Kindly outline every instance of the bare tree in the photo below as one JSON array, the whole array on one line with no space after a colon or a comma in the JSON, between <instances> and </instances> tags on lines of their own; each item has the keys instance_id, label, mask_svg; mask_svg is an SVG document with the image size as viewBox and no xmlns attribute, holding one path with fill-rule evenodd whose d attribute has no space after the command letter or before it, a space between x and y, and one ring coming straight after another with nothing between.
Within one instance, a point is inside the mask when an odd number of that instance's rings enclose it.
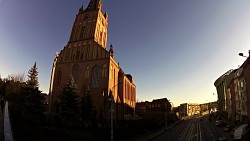
<instances>
[{"instance_id":1,"label":"bare tree","mask_svg":"<svg viewBox=\"0 0 250 141\"><path fill-rule=\"evenodd\" d=\"M25 73L21 73L23 74L12 74L7 76L7 80L17 82L22 82L20 83L25 82L26 76L25 78Z\"/></svg>"}]
</instances>

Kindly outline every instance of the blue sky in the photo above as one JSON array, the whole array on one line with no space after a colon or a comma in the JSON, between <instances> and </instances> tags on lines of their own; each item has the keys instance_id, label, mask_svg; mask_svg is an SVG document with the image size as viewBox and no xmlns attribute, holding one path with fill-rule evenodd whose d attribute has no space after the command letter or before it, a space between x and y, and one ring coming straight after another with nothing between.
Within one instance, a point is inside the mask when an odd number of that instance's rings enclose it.
<instances>
[{"instance_id":1,"label":"blue sky","mask_svg":"<svg viewBox=\"0 0 250 141\"><path fill-rule=\"evenodd\" d=\"M134 81L137 87L137 99L142 100L151 100L159 98L166 97L177 106L182 102L202 103L216 100L217 96L212 94L217 92L213 84L218 77L230 69L236 68L244 62L245 58L238 56L239 51L247 55L250 45L250 0L211 0L207 1L193 0L115 0L103 0L104 5L103 10L108 12L109 16L108 39L108 45L113 44L115 55L115 59L126 73L130 73L134 77ZM38 66L39 74L40 89L44 92L48 92L52 64L56 51L60 51L67 44L75 16L82 3L85 8L90 0L0 0L0 71L1 77L7 77L8 74L14 74L27 73L36 60Z\"/></svg>"}]
</instances>

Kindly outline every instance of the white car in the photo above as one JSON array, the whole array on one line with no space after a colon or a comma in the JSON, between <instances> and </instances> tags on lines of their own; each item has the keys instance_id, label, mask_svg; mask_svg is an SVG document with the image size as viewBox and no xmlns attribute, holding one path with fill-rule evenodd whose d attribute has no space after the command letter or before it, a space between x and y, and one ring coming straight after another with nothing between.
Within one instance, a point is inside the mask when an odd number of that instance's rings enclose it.
<instances>
[{"instance_id":1,"label":"white car","mask_svg":"<svg viewBox=\"0 0 250 141\"><path fill-rule=\"evenodd\" d=\"M234 135L234 140L241 140L245 134L246 134L248 130L247 131L248 125L249 124L244 124L240 126L236 129L235 128Z\"/></svg>"}]
</instances>

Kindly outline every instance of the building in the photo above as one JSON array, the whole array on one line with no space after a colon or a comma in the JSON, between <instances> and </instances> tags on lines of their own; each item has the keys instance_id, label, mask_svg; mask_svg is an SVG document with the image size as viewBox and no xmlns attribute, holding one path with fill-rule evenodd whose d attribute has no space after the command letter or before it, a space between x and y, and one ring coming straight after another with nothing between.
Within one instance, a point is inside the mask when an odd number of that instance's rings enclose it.
<instances>
[{"instance_id":1,"label":"building","mask_svg":"<svg viewBox=\"0 0 250 141\"><path fill-rule=\"evenodd\" d=\"M171 105L168 99L166 98L163 98L159 99L155 99L151 102L148 101L144 102L137 102L136 105L136 114L143 116L147 115L149 113L158 113L156 112L160 113L164 112L169 114L171 110Z\"/></svg>"},{"instance_id":2,"label":"building","mask_svg":"<svg viewBox=\"0 0 250 141\"><path fill-rule=\"evenodd\" d=\"M114 58L114 47L111 45L108 51L106 47L108 35L108 14L102 12L102 0L91 0L86 8L81 7L78 12L74 21L70 37L66 46L62 49L60 53L57 53L53 63L49 94L49 113L57 113L60 111L58 98L66 81L72 76L78 89L80 98L86 93L90 93L92 98L93 104L97 117L104 118L110 118L110 106L112 102L113 104L115 118L123 119L124 115L133 115L135 109L136 91L136 87L133 81L133 77L131 75L124 73L119 65Z\"/></svg>"},{"instance_id":3,"label":"building","mask_svg":"<svg viewBox=\"0 0 250 141\"><path fill-rule=\"evenodd\" d=\"M236 72L232 69L225 73L221 76L214 82L214 86L216 87L218 98L218 110L219 112L223 112L230 116L232 112L232 110L231 105L232 107L231 100L231 93L229 93L228 88L230 87L230 83L234 77L234 72Z\"/></svg>"},{"instance_id":4,"label":"building","mask_svg":"<svg viewBox=\"0 0 250 141\"><path fill-rule=\"evenodd\" d=\"M250 94L250 60L248 56L247 58L244 62L238 69L232 70L231 70L227 72L216 80L214 84L217 90L218 96L218 103L219 111L224 112L228 115L228 119L229 119L237 124L238 123L250 123L250 110L249 106ZM250 50L249 53L250 55Z\"/></svg>"},{"instance_id":5,"label":"building","mask_svg":"<svg viewBox=\"0 0 250 141\"><path fill-rule=\"evenodd\" d=\"M179 113L182 117L185 116L190 116L198 114L200 114L201 108L200 109L200 104L190 103L182 103L184 104L180 104L179 109Z\"/></svg>"},{"instance_id":6,"label":"building","mask_svg":"<svg viewBox=\"0 0 250 141\"><path fill-rule=\"evenodd\" d=\"M239 121L243 123L247 123L250 124L250 106L249 108L250 96L250 59L248 56L247 58L244 62L238 69L234 76L234 85L235 99L236 117L236 121ZM250 55L250 49L249 51L249 57Z\"/></svg>"},{"instance_id":7,"label":"building","mask_svg":"<svg viewBox=\"0 0 250 141\"><path fill-rule=\"evenodd\" d=\"M200 104L200 112L203 116L204 115L218 111L217 110L217 101L213 102L212 102Z\"/></svg>"},{"instance_id":8,"label":"building","mask_svg":"<svg viewBox=\"0 0 250 141\"><path fill-rule=\"evenodd\" d=\"M237 121L244 122L242 121L247 120L247 96L246 83L246 79L242 73L243 73L243 68L240 68L235 72L234 77L233 83L234 85L234 91L235 99L233 99L235 102L235 107L234 107L236 112L235 119Z\"/></svg>"}]
</instances>

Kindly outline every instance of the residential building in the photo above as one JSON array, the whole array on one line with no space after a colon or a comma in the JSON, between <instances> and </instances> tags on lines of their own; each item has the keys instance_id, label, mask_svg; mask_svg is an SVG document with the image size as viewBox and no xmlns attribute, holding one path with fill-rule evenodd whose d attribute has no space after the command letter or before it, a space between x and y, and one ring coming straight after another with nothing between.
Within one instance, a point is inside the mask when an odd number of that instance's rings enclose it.
<instances>
[{"instance_id":1,"label":"residential building","mask_svg":"<svg viewBox=\"0 0 250 141\"><path fill-rule=\"evenodd\" d=\"M230 82L231 82L234 76L234 70L232 69L230 70L229 71L225 73L221 76L214 82L214 86L215 86L217 90L218 100L218 110L219 112L223 112L227 114L227 115L231 115L232 110L231 107L231 93L229 93L228 88L230 86Z\"/></svg>"},{"instance_id":2,"label":"residential building","mask_svg":"<svg viewBox=\"0 0 250 141\"><path fill-rule=\"evenodd\" d=\"M170 113L171 109L171 105L168 99L166 98L162 98L160 99L155 99L151 102L148 101L144 102L137 102L136 105L136 114L143 116L147 115L148 113L161 112Z\"/></svg>"},{"instance_id":3,"label":"residential building","mask_svg":"<svg viewBox=\"0 0 250 141\"><path fill-rule=\"evenodd\" d=\"M243 70L243 68L239 68L236 72L234 76L234 84L235 100L236 117L236 119L234 120L242 122L246 120L247 120L247 98L246 83L244 75L242 74Z\"/></svg>"},{"instance_id":4,"label":"residential building","mask_svg":"<svg viewBox=\"0 0 250 141\"><path fill-rule=\"evenodd\" d=\"M213 102L212 102L201 104L200 105L200 113L203 115L210 114L208 113L213 113L217 111L217 101Z\"/></svg>"},{"instance_id":5,"label":"residential building","mask_svg":"<svg viewBox=\"0 0 250 141\"><path fill-rule=\"evenodd\" d=\"M184 104L180 104L179 109L179 113L182 117L185 116L191 116L193 115L200 114L201 109L200 104L190 103L182 103Z\"/></svg>"}]
</instances>

